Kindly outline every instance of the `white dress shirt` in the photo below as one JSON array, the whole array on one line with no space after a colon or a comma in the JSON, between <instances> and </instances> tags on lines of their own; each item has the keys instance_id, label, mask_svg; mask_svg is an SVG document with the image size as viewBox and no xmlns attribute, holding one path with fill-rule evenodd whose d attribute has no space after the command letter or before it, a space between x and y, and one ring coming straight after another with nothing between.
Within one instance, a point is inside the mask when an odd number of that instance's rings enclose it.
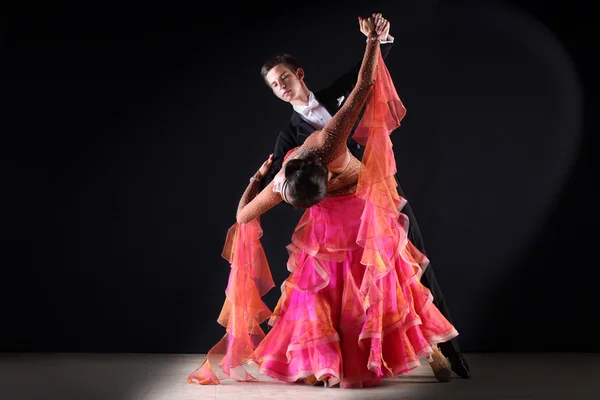
<instances>
[{"instance_id":1,"label":"white dress shirt","mask_svg":"<svg viewBox=\"0 0 600 400\"><path fill-rule=\"evenodd\" d=\"M311 91L309 95L309 103L307 106L303 106L293 105L294 110L299 113L302 119L303 119L317 129L322 129L332 117L325 107L317 101L312 91Z\"/></svg>"},{"instance_id":2,"label":"white dress shirt","mask_svg":"<svg viewBox=\"0 0 600 400\"><path fill-rule=\"evenodd\" d=\"M322 129L329 121L332 117L325 107L317 101L312 91L309 94L309 104L306 106L301 106L293 105L293 109L298 112L301 118L310 124L316 129ZM393 43L394 39L392 35L388 35L387 40L379 42L382 44L389 43ZM338 100L338 107L344 99L343 97Z\"/></svg>"}]
</instances>

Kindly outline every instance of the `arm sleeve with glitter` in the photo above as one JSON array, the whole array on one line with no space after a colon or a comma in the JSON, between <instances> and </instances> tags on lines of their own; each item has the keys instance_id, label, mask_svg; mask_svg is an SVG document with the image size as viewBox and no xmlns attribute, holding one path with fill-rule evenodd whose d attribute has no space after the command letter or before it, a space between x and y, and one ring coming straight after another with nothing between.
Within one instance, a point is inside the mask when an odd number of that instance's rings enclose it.
<instances>
[{"instance_id":1,"label":"arm sleeve with glitter","mask_svg":"<svg viewBox=\"0 0 600 400\"><path fill-rule=\"evenodd\" d=\"M341 108L322 130L313 132L300 149L316 154L326 164L332 161L347 151L346 141L374 83L378 58L380 53L380 44L373 32L367 41L365 53L356 85ZM238 206L237 223L247 223L258 217L282 201L280 193L273 191L274 182L272 180L259 194L260 186L259 181L252 181L245 191ZM300 151L297 155L301 155L305 151Z\"/></svg>"},{"instance_id":2,"label":"arm sleeve with glitter","mask_svg":"<svg viewBox=\"0 0 600 400\"><path fill-rule=\"evenodd\" d=\"M336 159L347 151L347 146L346 141L375 81L375 78L380 51L380 44L378 40L373 39L377 37L372 33L367 41L366 48L357 82L344 105L340 109L332 118L322 130L314 132L304 143L305 150L315 154L326 164Z\"/></svg>"},{"instance_id":3,"label":"arm sleeve with glitter","mask_svg":"<svg viewBox=\"0 0 600 400\"><path fill-rule=\"evenodd\" d=\"M247 223L258 217L282 201L281 195L278 193L273 191L274 182L272 181L260 192L260 181L252 180L241 197L238 207L236 219L238 223Z\"/></svg>"}]
</instances>

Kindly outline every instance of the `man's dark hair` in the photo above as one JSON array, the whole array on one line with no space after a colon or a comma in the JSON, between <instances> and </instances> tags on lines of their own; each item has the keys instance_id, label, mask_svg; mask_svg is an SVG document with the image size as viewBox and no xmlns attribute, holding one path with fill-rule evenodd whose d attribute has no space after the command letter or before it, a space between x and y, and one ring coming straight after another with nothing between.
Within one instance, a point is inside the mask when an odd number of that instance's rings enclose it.
<instances>
[{"instance_id":1,"label":"man's dark hair","mask_svg":"<svg viewBox=\"0 0 600 400\"><path fill-rule=\"evenodd\" d=\"M297 60L293 56L283 53L285 54L280 54L273 57L263 64L261 71L261 75L264 81L268 72L276 66L282 64L288 67L291 71L295 73L300 67Z\"/></svg>"}]
</instances>

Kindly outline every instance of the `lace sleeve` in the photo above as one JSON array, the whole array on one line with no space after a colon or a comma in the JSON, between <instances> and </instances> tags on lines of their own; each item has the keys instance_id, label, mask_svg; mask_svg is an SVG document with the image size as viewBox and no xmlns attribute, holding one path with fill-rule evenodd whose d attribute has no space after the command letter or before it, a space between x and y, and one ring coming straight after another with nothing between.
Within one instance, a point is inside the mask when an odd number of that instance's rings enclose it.
<instances>
[{"instance_id":1,"label":"lace sleeve","mask_svg":"<svg viewBox=\"0 0 600 400\"><path fill-rule=\"evenodd\" d=\"M303 152L309 150L315 154L326 164L332 161L343 154L347 151L347 146L346 142L354 124L374 84L380 52L380 45L379 41L373 32L368 38L364 57L362 63L357 82L344 105L341 108L321 131L315 131L306 141L303 147L306 147Z\"/></svg>"},{"instance_id":2,"label":"lace sleeve","mask_svg":"<svg viewBox=\"0 0 600 400\"><path fill-rule=\"evenodd\" d=\"M273 191L274 182L272 180L259 194L260 186L259 181L253 180L246 189L240 200L238 207L236 219L238 223L248 223L261 215L278 204L282 201L281 195Z\"/></svg>"}]
</instances>

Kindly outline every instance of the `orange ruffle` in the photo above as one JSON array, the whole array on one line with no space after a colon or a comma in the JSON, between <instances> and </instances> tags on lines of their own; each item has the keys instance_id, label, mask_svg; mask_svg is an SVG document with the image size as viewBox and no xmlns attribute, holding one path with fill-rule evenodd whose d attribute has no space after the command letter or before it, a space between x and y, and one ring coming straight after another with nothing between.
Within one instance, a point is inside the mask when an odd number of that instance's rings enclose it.
<instances>
[{"instance_id":1,"label":"orange ruffle","mask_svg":"<svg viewBox=\"0 0 600 400\"><path fill-rule=\"evenodd\" d=\"M231 268L226 294L226 299L217 322L226 328L226 334L208 353L206 359L202 365L188 376L188 382L202 384L219 384L221 379L229 377L239 381L256 381L255 377L248 372L247 366L250 361L255 359L254 350L266 335L260 326L272 313L261 299L274 285L265 254L260 242L263 232L257 219L245 224L235 224L229 229L222 256L230 262Z\"/></svg>"}]
</instances>

